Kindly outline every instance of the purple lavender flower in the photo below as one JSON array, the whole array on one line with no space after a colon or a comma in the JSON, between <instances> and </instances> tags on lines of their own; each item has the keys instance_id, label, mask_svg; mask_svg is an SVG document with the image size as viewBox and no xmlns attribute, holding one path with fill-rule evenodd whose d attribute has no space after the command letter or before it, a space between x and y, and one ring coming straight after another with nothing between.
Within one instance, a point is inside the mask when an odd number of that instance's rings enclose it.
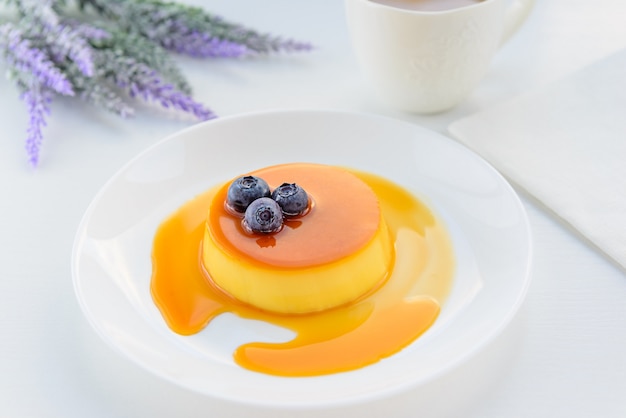
<instances>
[{"instance_id":1,"label":"purple lavender flower","mask_svg":"<svg viewBox=\"0 0 626 418\"><path fill-rule=\"evenodd\" d=\"M52 100L52 96L50 92L41 86L34 84L31 88L23 92L21 96L22 100L26 103L30 119L27 131L27 137L25 146L30 164L35 167L38 164L41 145L43 138L42 129L46 124L45 117L50 114L50 104Z\"/></svg>"},{"instance_id":2,"label":"purple lavender flower","mask_svg":"<svg viewBox=\"0 0 626 418\"><path fill-rule=\"evenodd\" d=\"M85 39L83 34L67 24L60 24L55 30L46 32L46 39L56 62L63 62L66 57L71 58L84 75L91 76L94 74L94 61L92 49L87 40Z\"/></svg>"},{"instance_id":3,"label":"purple lavender flower","mask_svg":"<svg viewBox=\"0 0 626 418\"><path fill-rule=\"evenodd\" d=\"M25 38L22 32L9 23L0 26L0 51L4 50L8 63L16 70L25 73L30 73L43 85L61 94L69 96L73 96L74 92L71 84L59 68L54 65L44 51L31 46L31 42Z\"/></svg>"},{"instance_id":4,"label":"purple lavender flower","mask_svg":"<svg viewBox=\"0 0 626 418\"><path fill-rule=\"evenodd\" d=\"M192 114L200 120L206 120L217 117L214 113L179 90L169 83L163 82L158 73L146 65L129 57L119 57L113 50L100 51L101 69L112 82L121 88L126 89L131 97L140 97L147 101L159 102L164 108L172 108ZM116 68L115 72L107 71L108 68Z\"/></svg>"},{"instance_id":5,"label":"purple lavender flower","mask_svg":"<svg viewBox=\"0 0 626 418\"><path fill-rule=\"evenodd\" d=\"M62 63L67 56L73 60L85 75L91 76L93 73L93 59L90 45L81 32L75 30L74 26L63 22L63 19L59 17L53 8L54 0L18 0L22 14L37 22L37 26L31 27L31 39L35 40L39 43L43 42L47 46L48 52L53 61L57 63Z\"/></svg>"},{"instance_id":6,"label":"purple lavender flower","mask_svg":"<svg viewBox=\"0 0 626 418\"><path fill-rule=\"evenodd\" d=\"M147 101L155 101L165 108L173 108L193 115L200 120L207 120L217 117L214 113L187 95L175 89L173 85L163 82L155 72L144 66L138 64L138 70L128 82L118 81L119 87L127 87L131 97L140 97Z\"/></svg>"},{"instance_id":7,"label":"purple lavender flower","mask_svg":"<svg viewBox=\"0 0 626 418\"><path fill-rule=\"evenodd\" d=\"M308 51L312 49L312 44L260 33L237 24L228 23L219 16L205 15L203 22L193 21L188 16L184 15L166 20L160 18L162 13L158 10L153 13L151 20L155 21L155 27L143 30L142 34L167 49L176 52L196 57L210 57L233 58L254 54L274 52L297 52Z\"/></svg>"},{"instance_id":8,"label":"purple lavender flower","mask_svg":"<svg viewBox=\"0 0 626 418\"><path fill-rule=\"evenodd\" d=\"M170 84L164 84L156 75L152 81L142 82L134 82L129 87L130 95L133 97L138 95L148 101L150 100L159 102L165 108L173 108L193 115L200 120L208 120L217 117L213 112L191 98L177 90Z\"/></svg>"},{"instance_id":9,"label":"purple lavender flower","mask_svg":"<svg viewBox=\"0 0 626 418\"><path fill-rule=\"evenodd\" d=\"M234 58L243 56L249 54L250 50L244 45L234 42L217 38L209 34L196 31L190 31L184 34L179 32L178 34L171 32L168 37L160 39L161 46L168 50L198 58L213 58L217 57L228 58Z\"/></svg>"}]
</instances>

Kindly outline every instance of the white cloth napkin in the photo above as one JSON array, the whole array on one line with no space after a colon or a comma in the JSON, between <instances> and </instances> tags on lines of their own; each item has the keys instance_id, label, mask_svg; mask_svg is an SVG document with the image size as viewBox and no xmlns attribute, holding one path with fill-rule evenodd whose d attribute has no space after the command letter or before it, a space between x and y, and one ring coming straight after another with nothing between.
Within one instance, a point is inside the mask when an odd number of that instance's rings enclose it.
<instances>
[{"instance_id":1,"label":"white cloth napkin","mask_svg":"<svg viewBox=\"0 0 626 418\"><path fill-rule=\"evenodd\" d=\"M448 127L451 135L481 155L511 181L529 192L626 269L626 50L622 50L546 87L503 104L455 122Z\"/></svg>"}]
</instances>

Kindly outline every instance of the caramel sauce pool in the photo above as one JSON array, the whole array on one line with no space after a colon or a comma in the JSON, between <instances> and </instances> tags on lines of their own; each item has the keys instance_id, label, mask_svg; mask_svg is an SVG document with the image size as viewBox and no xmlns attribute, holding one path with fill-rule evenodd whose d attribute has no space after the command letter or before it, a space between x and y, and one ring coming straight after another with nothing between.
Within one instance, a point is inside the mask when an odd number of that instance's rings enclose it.
<instances>
[{"instance_id":1,"label":"caramel sauce pool","mask_svg":"<svg viewBox=\"0 0 626 418\"><path fill-rule=\"evenodd\" d=\"M153 299L169 327L178 334L189 335L199 332L214 318L221 313L230 312L244 318L260 320L292 330L296 335L293 340L283 343L251 342L238 347L233 355L235 362L246 369L281 376L313 376L353 370L374 363L403 349L427 330L437 318L441 305L451 289L455 265L450 239L443 225L426 206L402 188L378 176L360 172L353 172L371 187L379 198L380 206L395 244L395 263L387 281L374 291L347 305L318 313L299 315L282 315L265 312L237 301L213 286L201 267L201 249L207 210L219 187L205 192L187 203L161 224L156 233L152 254L153 266L151 289Z\"/></svg>"}]
</instances>

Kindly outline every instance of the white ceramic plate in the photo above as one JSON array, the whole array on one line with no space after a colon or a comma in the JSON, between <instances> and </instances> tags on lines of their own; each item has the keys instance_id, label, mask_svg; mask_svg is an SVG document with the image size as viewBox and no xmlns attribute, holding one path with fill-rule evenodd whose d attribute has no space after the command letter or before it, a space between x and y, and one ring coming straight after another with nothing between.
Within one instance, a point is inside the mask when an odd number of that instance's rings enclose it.
<instances>
[{"instance_id":1,"label":"white ceramic plate","mask_svg":"<svg viewBox=\"0 0 626 418\"><path fill-rule=\"evenodd\" d=\"M162 377L191 390L211 396L249 404L300 407L347 404L389 395L427 382L465 360L504 329L520 305L528 287L531 256L529 225L522 205L511 187L490 165L469 150L443 136L408 123L378 116L330 111L277 111L227 117L194 126L155 144L120 170L96 196L79 227L73 253L73 277L77 296L84 313L103 339L140 365ZM155 228L175 209L204 190L254 168L297 160L346 166L378 174L409 188L443 219L451 234L458 266L453 288L435 324L421 337L399 353L370 366L355 371L311 378L283 378L248 371L233 363L231 351L243 342L263 338L274 341L289 338L289 332L257 321L244 320L228 313L219 317L203 331L189 338L178 335L168 329L150 297L151 249Z\"/></svg>"}]
</instances>

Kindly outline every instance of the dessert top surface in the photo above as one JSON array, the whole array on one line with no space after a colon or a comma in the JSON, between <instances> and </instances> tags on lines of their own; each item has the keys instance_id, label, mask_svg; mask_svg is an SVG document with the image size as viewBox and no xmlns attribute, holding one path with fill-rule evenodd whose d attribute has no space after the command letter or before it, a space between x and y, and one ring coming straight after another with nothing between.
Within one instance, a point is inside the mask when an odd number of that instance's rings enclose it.
<instances>
[{"instance_id":1,"label":"dessert top surface","mask_svg":"<svg viewBox=\"0 0 626 418\"><path fill-rule=\"evenodd\" d=\"M304 216L286 220L283 228L279 233L250 235L244 231L241 225L241 219L225 210L224 206L228 184L218 191L210 207L207 222L208 229L214 242L227 252L253 262L287 268L309 267L333 262L357 252L370 242L378 230L381 220L380 210L377 197L370 187L350 171L338 167L316 164L297 163L272 166L245 174L263 178L273 189L285 182L296 183L305 189L313 201L311 210Z\"/></svg>"}]
</instances>

